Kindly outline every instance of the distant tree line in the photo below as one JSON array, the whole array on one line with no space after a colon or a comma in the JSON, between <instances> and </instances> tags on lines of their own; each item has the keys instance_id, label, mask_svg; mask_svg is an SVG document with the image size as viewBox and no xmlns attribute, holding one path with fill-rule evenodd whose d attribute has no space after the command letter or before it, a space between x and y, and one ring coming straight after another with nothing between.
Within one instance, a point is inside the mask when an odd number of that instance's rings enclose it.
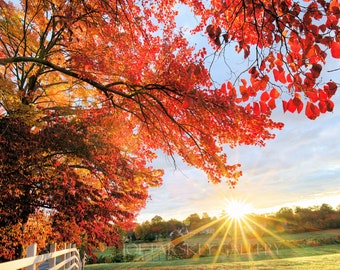
<instances>
[{"instance_id":1,"label":"distant tree line","mask_svg":"<svg viewBox=\"0 0 340 270\"><path fill-rule=\"evenodd\" d=\"M340 228L340 205L335 209L331 206L327 204L322 204L321 206L305 207L296 207L292 208L288 207L282 207L278 212L270 214L253 214L246 216L245 221L249 224L253 231L248 231L249 238L256 230L256 234L264 235L268 231L279 233L297 233ZM151 221L146 221L136 226L133 231L127 232L126 237L127 241L145 241L152 242L164 238L172 238L176 236L194 232L196 234L211 234L217 231L221 234L225 234L225 230L218 230L223 226L228 227L228 218L223 210L220 217L211 217L205 212L201 216L195 213L188 216L184 221L180 221L173 219L166 221L160 216L156 215Z\"/></svg>"},{"instance_id":2,"label":"distant tree line","mask_svg":"<svg viewBox=\"0 0 340 270\"><path fill-rule=\"evenodd\" d=\"M276 218L275 223L280 222L283 226L281 230L294 233L314 231L320 230L340 228L340 205L334 210L330 205L326 204L322 204L321 206L304 208L300 207L293 208L285 207L281 208L275 215Z\"/></svg>"}]
</instances>

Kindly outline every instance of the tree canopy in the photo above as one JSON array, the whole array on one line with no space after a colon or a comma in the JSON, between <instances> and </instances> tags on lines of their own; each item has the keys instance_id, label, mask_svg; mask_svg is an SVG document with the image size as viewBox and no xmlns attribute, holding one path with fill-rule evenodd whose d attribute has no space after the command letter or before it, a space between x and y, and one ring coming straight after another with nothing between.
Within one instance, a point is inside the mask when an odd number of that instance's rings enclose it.
<instances>
[{"instance_id":1,"label":"tree canopy","mask_svg":"<svg viewBox=\"0 0 340 270\"><path fill-rule=\"evenodd\" d=\"M172 156L178 155L187 163L205 171L209 180L214 183L224 180L233 187L241 175L238 164L229 164L222 146L251 145L264 145L266 140L274 138L273 130L282 128L283 124L272 121L271 114L281 99L284 111L299 112L304 111L308 118L315 119L321 114L333 110L334 104L331 99L338 88L335 81L323 82L320 75L329 57L340 58L339 5L338 0L295 2L285 0L195 1L65 0L23 0L18 3L0 0L0 150L0 233L6 237L1 239L0 257L7 259L21 256L25 232L30 221L40 216L42 209L49 217L50 227L49 238L58 241L77 241L118 243L119 228L129 226L148 198L148 187L160 185L163 172L149 165L157 157L156 149ZM189 7L199 22L191 33L204 33L216 54L228 55L230 50L235 50L249 60L246 70L237 75L233 81L225 81L219 86L212 80L206 60L209 49L192 46L176 24L176 17L182 5Z\"/></svg>"}]
</instances>

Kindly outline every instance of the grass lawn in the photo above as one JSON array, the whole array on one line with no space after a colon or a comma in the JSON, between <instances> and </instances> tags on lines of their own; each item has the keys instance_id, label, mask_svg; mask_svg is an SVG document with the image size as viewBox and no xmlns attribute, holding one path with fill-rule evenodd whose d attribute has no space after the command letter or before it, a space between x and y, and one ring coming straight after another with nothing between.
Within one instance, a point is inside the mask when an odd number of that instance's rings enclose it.
<instances>
[{"instance_id":1,"label":"grass lawn","mask_svg":"<svg viewBox=\"0 0 340 270\"><path fill-rule=\"evenodd\" d=\"M250 259L248 255L238 255L220 256L215 263L214 257L205 257L196 259L192 259L165 261L152 261L125 263L98 264L94 265L89 265L84 268L87 270L98 270L121 269L145 269L149 268L158 269L188 269L192 270L197 269L259 269L263 270L276 269L284 269L333 270L340 269L340 245L327 245L329 246L309 247L294 249L288 249L280 250L278 254L267 255L261 254L252 256Z\"/></svg>"},{"instance_id":2,"label":"grass lawn","mask_svg":"<svg viewBox=\"0 0 340 270\"><path fill-rule=\"evenodd\" d=\"M325 230L312 232L296 233L286 233L278 234L274 233L275 237L271 235L266 235L262 237L261 237L264 242L270 243L280 241L293 241L306 240L306 241L314 239L324 239L331 238L335 236L340 235L340 229L328 229L330 230ZM186 242L190 245L194 245L200 243L205 243L211 235L197 235L190 238L186 239ZM219 244L221 240L220 238L217 238L212 241L213 244ZM241 237L239 237L238 242L242 241ZM226 240L231 242L230 238ZM253 239L253 241L258 241L255 239Z\"/></svg>"}]
</instances>

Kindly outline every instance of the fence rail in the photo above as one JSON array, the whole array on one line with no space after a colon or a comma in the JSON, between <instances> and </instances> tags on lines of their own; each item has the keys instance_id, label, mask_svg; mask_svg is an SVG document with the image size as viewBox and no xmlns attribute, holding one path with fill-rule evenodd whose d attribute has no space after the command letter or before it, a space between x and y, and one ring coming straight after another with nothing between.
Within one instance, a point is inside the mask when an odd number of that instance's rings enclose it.
<instances>
[{"instance_id":1,"label":"fence rail","mask_svg":"<svg viewBox=\"0 0 340 270\"><path fill-rule=\"evenodd\" d=\"M24 268L27 270L37 270L40 263L44 262L48 262L48 270L65 269L69 270L74 269L82 269L81 263L78 250L76 249L75 245L71 246L71 244L65 244L62 250L56 251L56 244L52 244L50 247L50 253L45 254L37 256L37 244L33 244L26 249L26 258L21 259L13 261L6 262L0 264L0 270L14 270ZM57 257L61 260L57 262Z\"/></svg>"}]
</instances>

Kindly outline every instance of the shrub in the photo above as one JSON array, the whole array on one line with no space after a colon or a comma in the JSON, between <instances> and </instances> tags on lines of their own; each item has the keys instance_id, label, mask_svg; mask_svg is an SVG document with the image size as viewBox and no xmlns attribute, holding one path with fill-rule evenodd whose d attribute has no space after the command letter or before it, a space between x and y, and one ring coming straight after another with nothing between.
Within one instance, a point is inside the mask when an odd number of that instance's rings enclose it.
<instances>
[{"instance_id":1,"label":"shrub","mask_svg":"<svg viewBox=\"0 0 340 270\"><path fill-rule=\"evenodd\" d=\"M125 262L124 261L124 255L122 254L116 254L116 255L112 257L112 262L117 263Z\"/></svg>"},{"instance_id":2,"label":"shrub","mask_svg":"<svg viewBox=\"0 0 340 270\"><path fill-rule=\"evenodd\" d=\"M135 260L136 256L135 254L126 254L124 257L124 262L131 262Z\"/></svg>"}]
</instances>

